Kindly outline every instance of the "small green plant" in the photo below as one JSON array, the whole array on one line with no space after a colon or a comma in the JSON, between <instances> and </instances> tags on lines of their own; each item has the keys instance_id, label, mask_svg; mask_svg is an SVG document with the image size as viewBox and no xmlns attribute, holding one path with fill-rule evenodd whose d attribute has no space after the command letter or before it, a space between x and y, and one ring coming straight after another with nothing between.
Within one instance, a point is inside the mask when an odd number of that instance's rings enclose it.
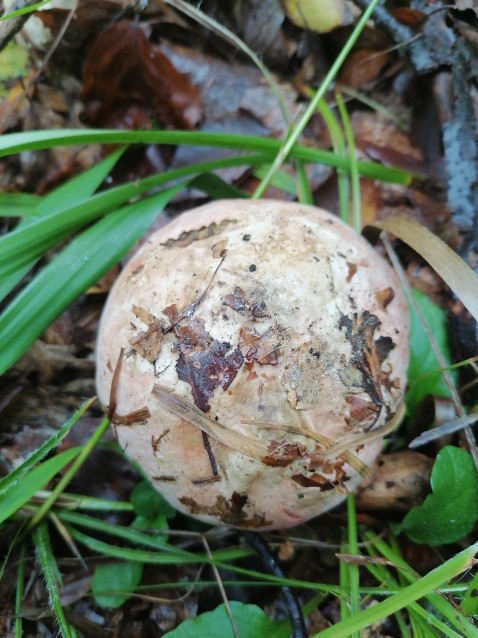
<instances>
[{"instance_id":1,"label":"small green plant","mask_svg":"<svg viewBox=\"0 0 478 638\"><path fill-rule=\"evenodd\" d=\"M439 452L435 461L431 476L431 485L433 493L427 497L422 505L412 508L405 517L399 528L403 532L414 542L432 545L439 545L456 542L471 532L478 518L478 473L471 455L457 447L447 446Z\"/></svg>"},{"instance_id":2,"label":"small green plant","mask_svg":"<svg viewBox=\"0 0 478 638\"><path fill-rule=\"evenodd\" d=\"M416 409L427 395L449 397L451 392L443 379L442 370L428 339L421 321L411 303L409 309L411 326L410 333L410 359L408 373L408 388L406 398L407 410L409 414L414 414ZM447 364L451 365L446 326L446 317L445 312L425 295L417 290L413 290L412 294L417 305L425 320L427 327Z\"/></svg>"}]
</instances>

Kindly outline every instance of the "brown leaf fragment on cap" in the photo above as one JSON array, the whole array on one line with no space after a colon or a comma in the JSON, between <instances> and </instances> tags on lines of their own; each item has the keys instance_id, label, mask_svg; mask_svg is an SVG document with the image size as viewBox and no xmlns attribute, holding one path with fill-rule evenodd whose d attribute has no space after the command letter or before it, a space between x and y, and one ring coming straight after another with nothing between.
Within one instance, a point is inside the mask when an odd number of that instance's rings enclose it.
<instances>
[{"instance_id":1,"label":"brown leaf fragment on cap","mask_svg":"<svg viewBox=\"0 0 478 638\"><path fill-rule=\"evenodd\" d=\"M358 424L366 424L371 420L375 420L380 412L380 408L373 401L361 398L354 395L348 395L344 398L349 406L350 416L353 425Z\"/></svg>"},{"instance_id":2,"label":"brown leaf fragment on cap","mask_svg":"<svg viewBox=\"0 0 478 638\"><path fill-rule=\"evenodd\" d=\"M136 353L151 363L154 363L158 358L161 348L161 343L163 338L164 332L163 328L159 319L143 308L133 305L133 311L140 320L148 326L147 330L130 339L129 343Z\"/></svg>"},{"instance_id":3,"label":"brown leaf fragment on cap","mask_svg":"<svg viewBox=\"0 0 478 638\"><path fill-rule=\"evenodd\" d=\"M172 304L164 308L162 312L167 316L171 323L171 324L175 325L179 320L180 316L179 308L178 310L177 304Z\"/></svg>"},{"instance_id":4,"label":"brown leaf fragment on cap","mask_svg":"<svg viewBox=\"0 0 478 638\"><path fill-rule=\"evenodd\" d=\"M193 318L187 325L176 330L177 339L175 346L180 353L176 365L176 369L179 379L188 383L191 387L194 402L199 409L206 413L210 408L208 401L214 394L215 389L221 386L224 391L229 388L243 362L243 357L238 347L227 355L231 348L229 342L219 342L214 340L205 329L203 320L199 318Z\"/></svg>"},{"instance_id":5,"label":"brown leaf fragment on cap","mask_svg":"<svg viewBox=\"0 0 478 638\"><path fill-rule=\"evenodd\" d=\"M286 338L285 330L276 323L261 335L257 331L253 325L249 324L244 324L241 328L240 332L239 347L247 363L255 359L261 365L271 364L269 365L276 365L279 361L280 351Z\"/></svg>"},{"instance_id":6,"label":"brown leaf fragment on cap","mask_svg":"<svg viewBox=\"0 0 478 638\"><path fill-rule=\"evenodd\" d=\"M217 259L218 258L223 258L226 256L227 250L226 251L227 243L227 239L221 240L223 241L218 242L212 246L212 250L213 258Z\"/></svg>"},{"instance_id":7,"label":"brown leaf fragment on cap","mask_svg":"<svg viewBox=\"0 0 478 638\"><path fill-rule=\"evenodd\" d=\"M394 290L390 286L384 289L377 292L375 296L379 305L381 309L385 309L393 300L395 296Z\"/></svg>"},{"instance_id":8,"label":"brown leaf fragment on cap","mask_svg":"<svg viewBox=\"0 0 478 638\"><path fill-rule=\"evenodd\" d=\"M347 262L348 272L346 279L346 283L350 283L357 271L357 264L351 262Z\"/></svg>"},{"instance_id":9,"label":"brown leaf fragment on cap","mask_svg":"<svg viewBox=\"0 0 478 638\"><path fill-rule=\"evenodd\" d=\"M269 454L262 458L262 462L267 465L281 467L289 465L295 459L304 455L304 451L302 447L299 443L292 443L273 441L269 445L268 450Z\"/></svg>"},{"instance_id":10,"label":"brown leaf fragment on cap","mask_svg":"<svg viewBox=\"0 0 478 638\"><path fill-rule=\"evenodd\" d=\"M227 294L225 298L224 304L230 307L238 312L243 312L247 309L246 305L245 294L243 290L239 287L235 287L233 294Z\"/></svg>"},{"instance_id":11,"label":"brown leaf fragment on cap","mask_svg":"<svg viewBox=\"0 0 478 638\"><path fill-rule=\"evenodd\" d=\"M256 318L270 318L271 316L268 310L261 291L256 288L247 298L243 289L237 286L232 294L227 294L223 303L243 315L249 314Z\"/></svg>"},{"instance_id":12,"label":"brown leaf fragment on cap","mask_svg":"<svg viewBox=\"0 0 478 638\"><path fill-rule=\"evenodd\" d=\"M336 480L332 481L319 474L314 474L309 477L302 474L296 474L291 477L293 481L306 488L309 487L314 487L318 488L322 491L327 491L337 487L339 483Z\"/></svg>"}]
</instances>

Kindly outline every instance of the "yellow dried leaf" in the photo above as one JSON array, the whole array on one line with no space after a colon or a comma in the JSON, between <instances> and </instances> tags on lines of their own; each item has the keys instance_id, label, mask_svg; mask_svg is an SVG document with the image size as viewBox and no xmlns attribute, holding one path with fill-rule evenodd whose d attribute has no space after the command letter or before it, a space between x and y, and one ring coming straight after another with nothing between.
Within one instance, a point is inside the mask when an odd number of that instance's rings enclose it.
<instances>
[{"instance_id":1,"label":"yellow dried leaf","mask_svg":"<svg viewBox=\"0 0 478 638\"><path fill-rule=\"evenodd\" d=\"M460 300L474 318L478 322L478 276L465 262L460 256L447 246L444 242L418 223L404 218L391 218L375 223L376 227L391 233L406 243L427 261L447 284Z\"/></svg>"},{"instance_id":2,"label":"yellow dried leaf","mask_svg":"<svg viewBox=\"0 0 478 638\"><path fill-rule=\"evenodd\" d=\"M321 33L327 33L338 27L344 26L351 23L352 17L344 0L284 0L284 9L287 16L296 26Z\"/></svg>"}]
</instances>

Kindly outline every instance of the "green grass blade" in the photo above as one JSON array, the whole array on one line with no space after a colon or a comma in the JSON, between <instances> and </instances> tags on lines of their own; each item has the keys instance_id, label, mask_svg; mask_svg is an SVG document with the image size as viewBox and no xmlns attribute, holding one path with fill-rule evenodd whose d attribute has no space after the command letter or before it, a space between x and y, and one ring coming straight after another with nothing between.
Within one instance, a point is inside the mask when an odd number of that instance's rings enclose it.
<instances>
[{"instance_id":1,"label":"green grass blade","mask_svg":"<svg viewBox=\"0 0 478 638\"><path fill-rule=\"evenodd\" d=\"M46 485L51 479L79 454L81 448L72 448L61 453L44 462L27 474L21 481L14 484L0 495L0 524L16 512L32 498L36 492Z\"/></svg>"},{"instance_id":2,"label":"green grass blade","mask_svg":"<svg viewBox=\"0 0 478 638\"><path fill-rule=\"evenodd\" d=\"M105 433L109 426L109 420L105 417L88 441L82 448L80 452L73 461L51 493L51 494L41 505L29 523L30 528L38 524L54 504L59 495L65 490L67 485L74 477L83 463L88 457L93 449Z\"/></svg>"},{"instance_id":3,"label":"green grass blade","mask_svg":"<svg viewBox=\"0 0 478 638\"><path fill-rule=\"evenodd\" d=\"M69 432L75 423L82 417L84 413L95 399L94 398L85 402L65 424L49 439L19 466L11 472L5 477L0 480L0 497L4 492L12 487L16 484L38 463L48 454L57 447Z\"/></svg>"},{"instance_id":4,"label":"green grass blade","mask_svg":"<svg viewBox=\"0 0 478 638\"><path fill-rule=\"evenodd\" d=\"M101 184L112 169L122 154L123 150L119 150L105 159L59 187L44 197L28 195L24 197L14 197L11 201L20 201L22 205L22 214L26 215L17 226L16 231L26 228L37 220L49 217L87 200ZM62 238L54 231L47 234L44 242L34 233L36 250L26 252L23 246L17 244L14 255L10 255L10 259L4 266L0 283L0 303L34 266L38 258ZM4 247L4 238L1 238L0 245Z\"/></svg>"},{"instance_id":5,"label":"green grass blade","mask_svg":"<svg viewBox=\"0 0 478 638\"><path fill-rule=\"evenodd\" d=\"M62 129L58 130L22 132L0 136L0 157L26 150L36 150L78 144L162 144L194 146L206 146L241 150L245 152L267 153L269 163L281 149L281 142L273 139L233 134L199 132L195 131L129 131L82 129ZM332 152L295 145L290 151L290 157L313 163L318 163L346 170L350 168L348 158L338 156ZM408 185L413 177L411 173L372 162L359 161L357 165L360 174L387 182Z\"/></svg>"},{"instance_id":6,"label":"green grass blade","mask_svg":"<svg viewBox=\"0 0 478 638\"><path fill-rule=\"evenodd\" d=\"M81 199L75 204L57 208L48 217L36 218L26 226L22 224L21 226L0 239L0 279L22 267L30 260L36 259L59 241L83 226L112 211L128 201L154 188L197 174L201 174L223 168L244 165L252 165L263 162L266 157L262 154L249 154L245 156L236 156L212 162L206 162L165 172L133 183L123 185L98 194L86 200ZM239 197L235 190L229 190L229 196ZM218 191L218 177L215 183Z\"/></svg>"},{"instance_id":7,"label":"green grass blade","mask_svg":"<svg viewBox=\"0 0 478 638\"><path fill-rule=\"evenodd\" d=\"M81 294L113 266L133 245L139 239L170 200L183 186L179 185L139 202L125 207L113 215L104 218L84 232L69 245L29 283L0 316L0 342L5 345L0 355L0 375L4 372L22 356L38 336Z\"/></svg>"},{"instance_id":8,"label":"green grass blade","mask_svg":"<svg viewBox=\"0 0 478 638\"><path fill-rule=\"evenodd\" d=\"M348 540L348 551L353 555L359 555L357 532L357 523L355 503L355 498L353 494L348 494L347 499ZM360 604L359 587L360 583L359 576L359 568L357 564L351 564L347 566L349 576L348 576L350 591L350 609L352 617L360 611ZM360 638L359 632L355 632L351 635L355 638Z\"/></svg>"},{"instance_id":9,"label":"green grass blade","mask_svg":"<svg viewBox=\"0 0 478 638\"><path fill-rule=\"evenodd\" d=\"M55 615L60 633L63 638L71 638L70 628L64 614L60 599L59 590L62 583L61 576L52 551L47 524L43 523L33 530L33 539L49 596L49 601Z\"/></svg>"},{"instance_id":10,"label":"green grass blade","mask_svg":"<svg viewBox=\"0 0 478 638\"><path fill-rule=\"evenodd\" d=\"M323 118L329 132L334 152L341 157L347 157L344 135L339 123L332 110L327 103L325 99L321 99L317 104L317 108ZM349 177L348 173L342 170L338 170L337 174L339 205L339 213L341 218L345 223L349 224Z\"/></svg>"},{"instance_id":11,"label":"green grass blade","mask_svg":"<svg viewBox=\"0 0 478 638\"><path fill-rule=\"evenodd\" d=\"M273 176L279 169L283 163L291 154L305 128L317 109L318 104L324 97L367 23L380 0L371 0L367 8L362 14L344 45L341 49L337 57L331 66L322 82L298 123L282 143L269 172L255 191L254 198L262 197L267 189Z\"/></svg>"},{"instance_id":12,"label":"green grass blade","mask_svg":"<svg viewBox=\"0 0 478 638\"><path fill-rule=\"evenodd\" d=\"M353 633L365 628L398 611L426 596L446 582L458 576L470 568L474 563L475 555L478 551L478 542L461 552L413 583L405 587L398 593L357 614L326 629L320 633L320 638L348 638ZM460 614L455 609L455 619L448 618L462 633L464 638L476 638L476 627L464 614ZM319 638L318 633L315 638Z\"/></svg>"},{"instance_id":13,"label":"green grass blade","mask_svg":"<svg viewBox=\"0 0 478 638\"><path fill-rule=\"evenodd\" d=\"M25 576L25 569L26 551L25 544L22 543L18 560L17 579L17 585L15 595L15 638L23 638L23 630L22 613L24 592Z\"/></svg>"},{"instance_id":14,"label":"green grass blade","mask_svg":"<svg viewBox=\"0 0 478 638\"><path fill-rule=\"evenodd\" d=\"M33 212L33 217L42 218L47 217L76 205L81 202L87 200L99 188L121 157L125 149L123 148L112 153L97 164L84 171L53 190L47 195L43 197Z\"/></svg>"},{"instance_id":15,"label":"green grass blade","mask_svg":"<svg viewBox=\"0 0 478 638\"><path fill-rule=\"evenodd\" d=\"M121 559L145 563L165 565L194 564L209 563L212 561L205 555L191 552L185 555L182 550L166 553L160 550L154 551L149 551L131 548L116 546L83 533L77 529L68 525L67 528L73 539L83 544L91 550L103 555ZM216 552L225 560L234 560L250 556L250 550L222 550L222 552Z\"/></svg>"},{"instance_id":16,"label":"green grass blade","mask_svg":"<svg viewBox=\"0 0 478 638\"><path fill-rule=\"evenodd\" d=\"M344 103L340 94L336 93L337 104L341 117L347 143L350 161L350 172L352 191L352 217L353 223L351 224L358 234L361 230L361 202L360 179L356 156L356 149L353 131L349 116Z\"/></svg>"},{"instance_id":17,"label":"green grass blade","mask_svg":"<svg viewBox=\"0 0 478 638\"><path fill-rule=\"evenodd\" d=\"M16 10L6 14L0 17L0 22L24 15L30 13L32 13L50 2L52 0L42 0L38 2L22 8Z\"/></svg>"},{"instance_id":18,"label":"green grass blade","mask_svg":"<svg viewBox=\"0 0 478 638\"><path fill-rule=\"evenodd\" d=\"M30 215L35 207L39 204L42 198L37 195L26 193L18 193L0 193L0 217L22 217L26 215Z\"/></svg>"}]
</instances>

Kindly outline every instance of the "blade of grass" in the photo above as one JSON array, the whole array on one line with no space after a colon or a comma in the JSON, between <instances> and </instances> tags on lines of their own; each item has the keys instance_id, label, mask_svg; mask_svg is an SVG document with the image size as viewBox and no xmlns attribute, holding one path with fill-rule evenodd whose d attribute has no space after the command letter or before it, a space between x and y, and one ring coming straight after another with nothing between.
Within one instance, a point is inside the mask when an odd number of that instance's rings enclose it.
<instances>
[{"instance_id":1,"label":"blade of grass","mask_svg":"<svg viewBox=\"0 0 478 638\"><path fill-rule=\"evenodd\" d=\"M0 17L0 21L8 20L17 17L19 17L26 14L35 12L37 10L52 1L50 0L40 0L42 1L30 5L26 7L21 8L4 15Z\"/></svg>"},{"instance_id":2,"label":"blade of grass","mask_svg":"<svg viewBox=\"0 0 478 638\"><path fill-rule=\"evenodd\" d=\"M321 99L323 99L326 93L357 40L380 0L371 0L369 6L363 13L322 82L298 123L281 145L281 147L268 173L256 190L253 197L256 198L263 196L269 185L272 177L291 153L312 116L313 116Z\"/></svg>"},{"instance_id":3,"label":"blade of grass","mask_svg":"<svg viewBox=\"0 0 478 638\"><path fill-rule=\"evenodd\" d=\"M433 615L432 615L417 603L411 603L406 608L412 627L418 627L420 632L423 625L423 617L429 616L428 623L439 629L446 636L450 636L450 638L458 638L458 634ZM398 569L399 583L390 570L389 566L380 562L372 563L366 561L366 568L376 579L380 583L386 583L387 590L390 594L394 592L400 592L405 585L403 581L402 571ZM402 609L394 614L400 626L404 626L402 633L405 638L409 634L408 628L402 617ZM373 545L367 544L367 549L371 557L378 557L379 561L384 559L375 549ZM432 629L427 633L433 632L433 636L437 635ZM366 537L372 537L368 533Z\"/></svg>"},{"instance_id":4,"label":"blade of grass","mask_svg":"<svg viewBox=\"0 0 478 638\"><path fill-rule=\"evenodd\" d=\"M332 110L328 105L325 99L321 99L318 103L317 108L323 118L329 132L334 152L341 157L346 157L346 147L343 133L339 123ZM349 224L349 177L347 172L339 169L337 173L339 204L339 211L340 217L345 223ZM309 95L312 97L312 93Z\"/></svg>"},{"instance_id":5,"label":"blade of grass","mask_svg":"<svg viewBox=\"0 0 478 638\"><path fill-rule=\"evenodd\" d=\"M42 198L40 202L35 208L31 216L26 219L24 223L31 223L31 218L43 218L51 216L60 211L64 211L73 206L88 199L101 185L124 153L125 148L121 148L108 156L96 164L61 185Z\"/></svg>"},{"instance_id":6,"label":"blade of grass","mask_svg":"<svg viewBox=\"0 0 478 638\"><path fill-rule=\"evenodd\" d=\"M24 593L25 577L26 548L23 542L20 547L18 562L17 577L17 583L15 597L15 638L23 638L23 628L22 613Z\"/></svg>"},{"instance_id":7,"label":"blade of grass","mask_svg":"<svg viewBox=\"0 0 478 638\"><path fill-rule=\"evenodd\" d=\"M205 555L191 552L186 555L179 550L176 552L152 551L148 551L131 548L116 546L88 535L68 525L67 528L72 537L92 550L102 555L133 561L153 564L170 565L208 563L209 559ZM248 550L238 550L226 550L218 551L217 554L224 557L224 560L234 560L251 556ZM215 555L214 562L219 562Z\"/></svg>"},{"instance_id":8,"label":"blade of grass","mask_svg":"<svg viewBox=\"0 0 478 638\"><path fill-rule=\"evenodd\" d=\"M354 632L365 628L402 609L421 598L427 596L444 583L458 576L473 566L476 562L475 556L478 551L478 541L450 559L401 591L359 613L324 630L320 634L320 638L347 638ZM476 638L476 626L463 614L459 614L455 608L455 617L452 623L463 632L463 638ZM313 638L319 638L318 634Z\"/></svg>"},{"instance_id":9,"label":"blade of grass","mask_svg":"<svg viewBox=\"0 0 478 638\"><path fill-rule=\"evenodd\" d=\"M29 526L30 529L38 524L51 508L60 494L64 491L66 487L78 471L81 466L88 457L95 446L105 433L109 427L109 420L105 417L88 441L82 448L80 452L69 467L51 493L48 499L44 501L30 521Z\"/></svg>"},{"instance_id":10,"label":"blade of grass","mask_svg":"<svg viewBox=\"0 0 478 638\"><path fill-rule=\"evenodd\" d=\"M347 592L347 596L340 597L340 619L344 620L350 616L350 608L348 602L350 592L350 588L349 575L348 567L344 561L339 561L339 582L341 587ZM345 552L347 551L347 547L346 543L342 543L341 548Z\"/></svg>"},{"instance_id":11,"label":"blade of grass","mask_svg":"<svg viewBox=\"0 0 478 638\"><path fill-rule=\"evenodd\" d=\"M19 466L0 480L0 497L4 492L12 487L16 484L38 463L48 454L57 447L69 432L73 426L90 406L95 399L94 397L85 402L66 423L62 426L60 430L49 439Z\"/></svg>"},{"instance_id":12,"label":"blade of grass","mask_svg":"<svg viewBox=\"0 0 478 638\"><path fill-rule=\"evenodd\" d=\"M136 182L123 185L98 194L84 201L80 201L55 210L46 218L35 219L26 227L21 227L0 238L0 279L20 266L23 268L30 259L36 259L52 246L70 233L118 208L129 200L169 182L173 182L185 177L231 166L250 165L264 160L264 155L255 154L222 159L214 162L207 162L165 172Z\"/></svg>"},{"instance_id":13,"label":"blade of grass","mask_svg":"<svg viewBox=\"0 0 478 638\"><path fill-rule=\"evenodd\" d=\"M54 320L74 300L113 266L132 246L143 234L169 201L183 186L179 185L149 198L123 208L115 214L104 218L85 231L70 244L27 285L5 310L0 317L0 341L5 345L0 355L0 375L22 356L33 342Z\"/></svg>"},{"instance_id":14,"label":"blade of grass","mask_svg":"<svg viewBox=\"0 0 478 638\"><path fill-rule=\"evenodd\" d=\"M36 203L34 208L29 210L29 214L22 219L16 228L16 231L26 228L38 219L46 218L62 211L66 212L69 208L86 200L92 195L104 180L121 156L124 149L121 149L87 170L55 189L45 197L28 196L25 201L31 201L32 197ZM37 262L39 257L57 242L62 239L62 235L58 236L53 230L46 238L44 243L40 241L37 247L37 252L30 255L18 245L14 258L10 260L6 268L9 272L3 272L0 278L0 303L33 267ZM4 246L2 237L0 241L0 246Z\"/></svg>"},{"instance_id":15,"label":"blade of grass","mask_svg":"<svg viewBox=\"0 0 478 638\"><path fill-rule=\"evenodd\" d=\"M357 523L354 494L348 494L347 499L348 540L348 551L354 555L359 555L357 532ZM360 610L360 606L359 587L360 583L359 578L359 568L358 564L350 564L348 567L348 578L350 590L350 608L351 616L356 615ZM360 638L359 632L355 632L351 635L355 638Z\"/></svg>"},{"instance_id":16,"label":"blade of grass","mask_svg":"<svg viewBox=\"0 0 478 638\"><path fill-rule=\"evenodd\" d=\"M30 472L18 483L14 484L0 495L0 524L21 508L35 493L35 492L43 487L60 471L79 454L81 448L72 448L61 453L44 462Z\"/></svg>"},{"instance_id":17,"label":"blade of grass","mask_svg":"<svg viewBox=\"0 0 478 638\"><path fill-rule=\"evenodd\" d=\"M11 133L0 137L0 157L27 150L37 150L79 144L164 144L194 146L206 146L242 150L250 153L255 152L268 154L269 163L281 148L281 142L273 139L233 134L199 132L195 131L131 131L80 129L61 129L57 130ZM349 171L349 158L339 157L332 152L296 145L290 152L290 157L313 163L319 163ZM413 177L411 173L372 162L361 161L356 163L360 174L387 182L408 185Z\"/></svg>"},{"instance_id":18,"label":"blade of grass","mask_svg":"<svg viewBox=\"0 0 478 638\"><path fill-rule=\"evenodd\" d=\"M42 198L38 195L26 193L0 193L0 217L22 217L25 215L30 215L33 209L38 205Z\"/></svg>"},{"instance_id":19,"label":"blade of grass","mask_svg":"<svg viewBox=\"0 0 478 638\"><path fill-rule=\"evenodd\" d=\"M64 614L60 599L59 592L62 582L61 576L52 551L48 529L46 523L42 523L33 530L33 539L45 582L51 604L57 621L60 634L65 638L71 638L70 628Z\"/></svg>"},{"instance_id":20,"label":"blade of grass","mask_svg":"<svg viewBox=\"0 0 478 638\"><path fill-rule=\"evenodd\" d=\"M352 196L352 226L358 234L361 230L361 203L360 180L357 164L354 136L350 120L347 111L340 93L336 92L336 98L337 104L341 118L348 148L350 163L350 173Z\"/></svg>"},{"instance_id":21,"label":"blade of grass","mask_svg":"<svg viewBox=\"0 0 478 638\"><path fill-rule=\"evenodd\" d=\"M117 501L113 501L109 499L94 497L63 492L56 501L57 506L67 510L76 510L97 511L110 512L114 511L133 512L134 508L131 502ZM43 491L39 490L35 496L36 501L43 501L50 497L51 491L47 490Z\"/></svg>"},{"instance_id":22,"label":"blade of grass","mask_svg":"<svg viewBox=\"0 0 478 638\"><path fill-rule=\"evenodd\" d=\"M365 537L370 539L372 543L371 547L375 547L378 553L394 564L398 565L403 568L400 572L400 579L409 583L416 583L419 577L413 569L406 562L400 555L398 546L394 538L391 542L395 542L395 547L388 545L383 539L373 538L366 532ZM448 600L438 593L434 591L430 591L426 598L445 619L452 625L461 630L461 619L468 620L466 616L460 612L457 613L457 609Z\"/></svg>"}]
</instances>

